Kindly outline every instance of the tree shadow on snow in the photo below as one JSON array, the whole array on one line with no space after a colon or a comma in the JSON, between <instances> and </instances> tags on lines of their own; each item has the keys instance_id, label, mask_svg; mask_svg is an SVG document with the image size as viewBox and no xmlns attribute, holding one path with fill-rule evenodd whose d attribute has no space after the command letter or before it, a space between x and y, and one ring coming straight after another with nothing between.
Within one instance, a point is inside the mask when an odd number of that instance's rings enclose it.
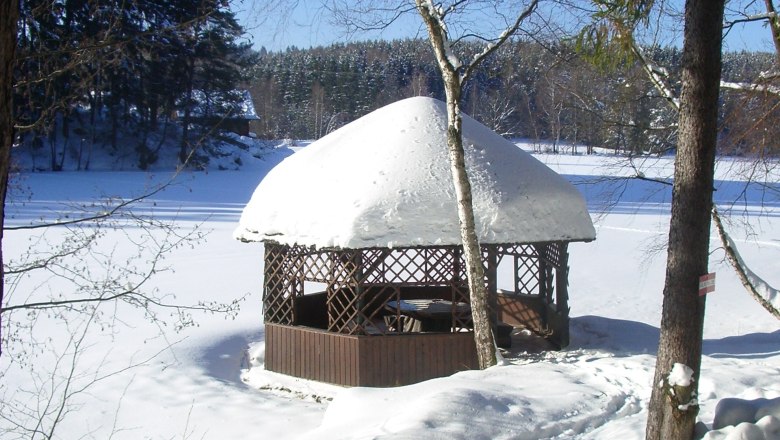
<instances>
[{"instance_id":1,"label":"tree shadow on snow","mask_svg":"<svg viewBox=\"0 0 780 440\"><path fill-rule=\"evenodd\" d=\"M659 340L659 328L641 322L609 318L598 316L578 316L570 319L570 344L569 349L590 349L606 351L617 355L656 354Z\"/></svg>"},{"instance_id":2,"label":"tree shadow on snow","mask_svg":"<svg viewBox=\"0 0 780 440\"><path fill-rule=\"evenodd\" d=\"M650 214L669 213L671 201L671 185L661 185L657 181L627 177L592 175L562 174L568 181L576 186L585 198L590 212L595 213L603 212L637 214ZM780 216L780 203L774 198L766 195L780 191L780 184L759 181L747 182L736 180L717 180L713 183L716 189L714 195L716 204L723 204L724 208L732 205L735 200L740 200L739 210L750 206L760 210L762 216L775 217ZM620 166L616 166L613 171L619 171ZM666 178L667 183L672 182ZM724 215L728 209L724 209Z\"/></svg>"},{"instance_id":3,"label":"tree shadow on snow","mask_svg":"<svg viewBox=\"0 0 780 440\"><path fill-rule=\"evenodd\" d=\"M204 347L199 357L200 363L204 368L208 376L228 384L241 387L247 387L240 379L241 369L247 369L250 365L247 350L249 346L250 342L254 342L264 340L264 331L251 335L232 335L217 341L212 345Z\"/></svg>"},{"instance_id":4,"label":"tree shadow on snow","mask_svg":"<svg viewBox=\"0 0 780 440\"><path fill-rule=\"evenodd\" d=\"M607 351L617 355L627 355L645 354L656 355L659 341L660 328L640 322L608 318L597 316L579 316L571 319L570 332L570 344L569 349L590 349ZM754 359L766 358L780 354L780 330L770 333L755 333L736 336L731 336L719 339L704 339L703 344L703 354L712 357L734 357Z\"/></svg>"},{"instance_id":5,"label":"tree shadow on snow","mask_svg":"<svg viewBox=\"0 0 780 440\"><path fill-rule=\"evenodd\" d=\"M589 349L609 352L617 356L627 356L643 354L656 355L659 338L659 328L641 322L596 316L581 316L571 318L570 327L570 344L567 350ZM264 332L261 328L257 333L250 335L231 335L203 348L199 359L208 376L228 384L240 387L247 387L240 379L241 370L249 367L248 344L264 340ZM735 357L747 359L762 359L780 354L780 330L770 333L757 333L714 339L703 340L703 354L711 357L724 358ZM543 339L525 332L513 332L511 352L539 353L553 348Z\"/></svg>"},{"instance_id":6,"label":"tree shadow on snow","mask_svg":"<svg viewBox=\"0 0 780 440\"><path fill-rule=\"evenodd\" d=\"M748 359L762 359L780 354L780 330L770 333L755 333L736 336L731 336L716 340L704 340L703 345L703 353L711 357L720 358L736 357Z\"/></svg>"}]
</instances>

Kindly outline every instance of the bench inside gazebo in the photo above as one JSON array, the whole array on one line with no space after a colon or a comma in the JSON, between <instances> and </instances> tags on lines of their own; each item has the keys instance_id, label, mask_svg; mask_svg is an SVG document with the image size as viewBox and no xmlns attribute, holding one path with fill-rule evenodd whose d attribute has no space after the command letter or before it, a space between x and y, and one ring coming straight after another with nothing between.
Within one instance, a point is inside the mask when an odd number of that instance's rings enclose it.
<instances>
[{"instance_id":1,"label":"bench inside gazebo","mask_svg":"<svg viewBox=\"0 0 780 440\"><path fill-rule=\"evenodd\" d=\"M386 106L326 136L282 162L258 186L235 234L239 240L265 242L263 305L265 325L265 369L294 376L349 386L398 386L477 367L466 276L446 148L446 111L442 102L428 98L412 98ZM540 162L464 114L464 141L472 184L477 225L497 342L504 347L511 343L510 332L516 328L528 329L559 348L568 345L568 242L591 240L596 236L582 196L571 185Z\"/></svg>"}]
</instances>

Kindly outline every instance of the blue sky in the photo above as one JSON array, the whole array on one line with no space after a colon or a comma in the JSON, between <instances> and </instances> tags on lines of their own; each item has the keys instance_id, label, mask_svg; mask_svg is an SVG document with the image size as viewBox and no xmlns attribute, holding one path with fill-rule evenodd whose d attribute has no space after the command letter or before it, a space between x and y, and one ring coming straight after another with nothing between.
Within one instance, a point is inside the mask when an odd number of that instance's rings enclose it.
<instances>
[{"instance_id":1,"label":"blue sky","mask_svg":"<svg viewBox=\"0 0 780 440\"><path fill-rule=\"evenodd\" d=\"M323 0L304 0L292 1L271 10L262 7L265 2L261 0L243 0L243 4L233 5L239 21L247 30L256 49L263 47L273 51L283 50L291 46L306 48L329 45L334 43L366 40L387 39L387 40L419 36L424 37L422 23L416 14L408 14L399 21L383 31L348 35L344 26L332 24L333 18L329 11L321 6ZM296 4L291 12L285 9L289 4ZM271 0L270 3L278 4Z\"/></svg>"},{"instance_id":2,"label":"blue sky","mask_svg":"<svg viewBox=\"0 0 780 440\"><path fill-rule=\"evenodd\" d=\"M427 37L419 17L415 14L407 14L383 31L364 32L350 35L343 25L333 24L334 19L332 14L322 6L322 0L300 0L296 1L272 0L244 0L233 5L241 24L246 27L255 49L263 47L269 50L278 51L293 46L304 48L371 39L392 39L414 37ZM739 23L727 34L724 44L726 50L753 50L774 51L769 31L762 22ZM739 3L747 0L733 0L728 2L728 9L739 11ZM677 37L678 44L682 37Z\"/></svg>"}]
</instances>

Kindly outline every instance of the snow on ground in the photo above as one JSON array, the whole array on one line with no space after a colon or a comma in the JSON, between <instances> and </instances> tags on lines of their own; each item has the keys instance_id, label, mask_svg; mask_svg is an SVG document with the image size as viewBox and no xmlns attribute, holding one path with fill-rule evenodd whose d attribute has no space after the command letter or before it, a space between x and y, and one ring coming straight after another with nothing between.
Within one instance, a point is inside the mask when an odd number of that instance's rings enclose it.
<instances>
[{"instance_id":1,"label":"snow on ground","mask_svg":"<svg viewBox=\"0 0 780 440\"><path fill-rule=\"evenodd\" d=\"M60 355L69 337L86 325L77 321L67 326L47 314L36 320L34 329L0 357L0 400L26 402L34 414L56 410L44 407L53 384L63 385L63 373L74 367L73 395L55 438L165 439L170 438L371 438L642 439L658 338L665 255L662 247L669 218L670 189L647 180L612 181L602 176L635 173L610 156L536 155L583 191L596 221L597 241L570 246L571 346L562 352L540 352L526 335L514 334L514 349L504 354L509 364L393 389L345 388L291 378L262 370L264 344L260 304L263 245L238 243L231 236L242 209L260 179L291 150L284 146L264 151L262 162L244 156L242 171L186 172L178 177L175 185L139 206L138 210L172 220L184 228L197 226L210 232L198 245L175 250L165 263L176 270L160 272L154 279L155 286L185 302L211 298L228 301L250 294L235 319L195 314L199 325L176 332L151 325L143 314L119 305L113 325L89 326L77 362ZM716 291L708 296L699 419L711 428L720 399L736 398L759 404L780 399L780 324L746 294L729 268L713 234L711 268L718 273ZM772 285L780 285L780 213L777 196L746 184L737 172L744 164L729 159L719 165L717 199L723 204L735 198L740 202L729 206L733 212L732 234L746 262ZM157 170L154 175L141 172L29 173L19 182L30 191L16 194L7 222L17 226L75 209L61 204L87 202L97 195L129 196L143 192L153 182L167 180L167 173ZM36 238L42 231L7 231L4 241L3 257L12 258L30 247L47 245ZM42 272L23 279L11 291L10 300L20 300L40 289L58 289L59 281ZM101 249L122 254L132 251L136 229L109 230ZM669 178L672 158L663 157L641 165L645 177ZM48 349L30 354L29 364L12 363L10 356L31 340L46 341ZM773 422L770 414L756 424L709 433L711 439L737 438L726 432L761 429L770 434ZM0 432L13 428L14 423L30 423L3 404L0 408ZM68 231L64 226L46 229L46 238L54 242ZM63 364L52 374L58 357ZM7 432L2 438L18 438Z\"/></svg>"}]
</instances>

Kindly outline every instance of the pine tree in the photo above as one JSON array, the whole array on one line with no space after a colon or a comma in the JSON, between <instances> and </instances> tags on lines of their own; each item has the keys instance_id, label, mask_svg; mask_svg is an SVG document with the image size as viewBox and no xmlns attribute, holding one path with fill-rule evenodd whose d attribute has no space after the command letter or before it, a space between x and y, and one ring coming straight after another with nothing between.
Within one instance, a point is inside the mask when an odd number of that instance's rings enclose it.
<instances>
[{"instance_id":1,"label":"pine tree","mask_svg":"<svg viewBox=\"0 0 780 440\"><path fill-rule=\"evenodd\" d=\"M683 51L682 87L680 107L678 145L675 168L666 275L659 347L648 417L646 439L651 440L687 440L693 438L696 416L698 412L697 393L700 369L705 302L706 297L698 294L699 277L707 273L709 255L710 227L718 121L717 104L720 86L721 56L721 36L724 7L724 1L688 0L685 10L685 37ZM670 379L673 369L687 369L691 379L686 383L675 383Z\"/></svg>"}]
</instances>

